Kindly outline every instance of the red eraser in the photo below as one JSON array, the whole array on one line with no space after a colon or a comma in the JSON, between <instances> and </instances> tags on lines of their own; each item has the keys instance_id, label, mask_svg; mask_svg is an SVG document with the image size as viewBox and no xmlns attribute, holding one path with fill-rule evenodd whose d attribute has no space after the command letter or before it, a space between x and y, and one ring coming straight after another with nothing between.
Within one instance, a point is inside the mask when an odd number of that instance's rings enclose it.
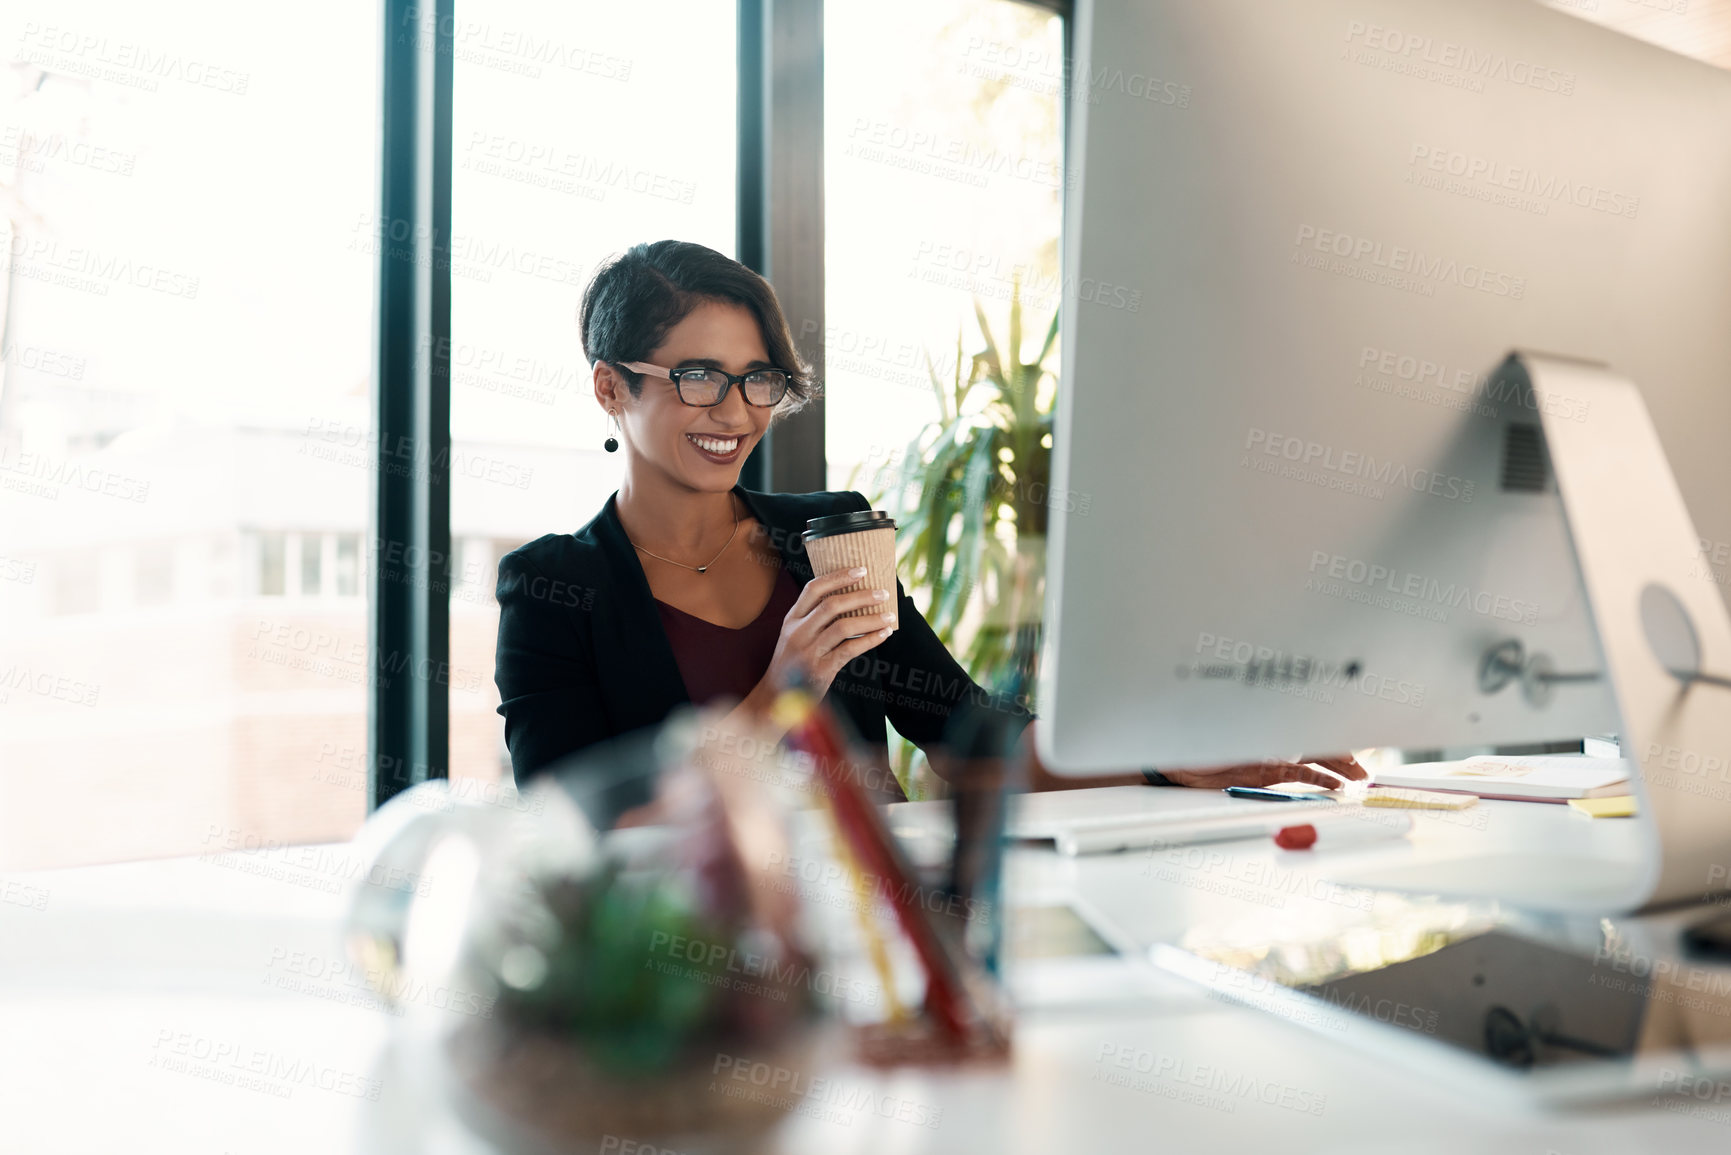
<instances>
[{"instance_id":1,"label":"red eraser","mask_svg":"<svg viewBox=\"0 0 1731 1155\"><path fill-rule=\"evenodd\" d=\"M1302 824L1283 828L1275 834L1274 841L1281 849L1294 850L1309 849L1317 840L1317 829L1311 824Z\"/></svg>"}]
</instances>

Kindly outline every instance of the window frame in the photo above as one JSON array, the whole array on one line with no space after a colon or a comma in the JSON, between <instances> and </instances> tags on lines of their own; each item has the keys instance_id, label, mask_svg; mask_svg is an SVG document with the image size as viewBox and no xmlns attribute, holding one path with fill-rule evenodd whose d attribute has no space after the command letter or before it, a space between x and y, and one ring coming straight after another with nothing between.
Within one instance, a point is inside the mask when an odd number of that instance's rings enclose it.
<instances>
[{"instance_id":1,"label":"window frame","mask_svg":"<svg viewBox=\"0 0 1731 1155\"><path fill-rule=\"evenodd\" d=\"M452 116L455 0L383 0L382 122L379 185L380 222L406 226L407 244L381 244L377 269L373 398L378 436L368 586L368 635L375 668L402 668L429 676L374 678L368 692L368 813L420 782L449 777L449 684L450 603L454 573L450 519L450 408ZM760 80L738 85L736 258L767 278L778 294L802 355L823 380L825 258L823 94L824 0L737 0L739 77ZM826 487L825 409L821 395L773 427L742 467L741 483L756 490L799 492ZM1071 0L1004 0L1049 10L1062 20L1065 59L1071 59ZM1066 67L1063 99L1066 154L1070 78ZM401 469L404 445L415 447L414 469ZM386 565L392 555L419 558L418 566Z\"/></svg>"},{"instance_id":2,"label":"window frame","mask_svg":"<svg viewBox=\"0 0 1731 1155\"><path fill-rule=\"evenodd\" d=\"M376 429L371 566L367 577L368 635L372 653L368 719L368 812L420 782L449 777L449 686L450 628L450 410L452 99L455 0L383 0L382 120L379 191L381 242L377 267L373 403ZM386 564L392 555L419 560L415 565ZM405 670L405 676L376 676L384 668Z\"/></svg>"}]
</instances>

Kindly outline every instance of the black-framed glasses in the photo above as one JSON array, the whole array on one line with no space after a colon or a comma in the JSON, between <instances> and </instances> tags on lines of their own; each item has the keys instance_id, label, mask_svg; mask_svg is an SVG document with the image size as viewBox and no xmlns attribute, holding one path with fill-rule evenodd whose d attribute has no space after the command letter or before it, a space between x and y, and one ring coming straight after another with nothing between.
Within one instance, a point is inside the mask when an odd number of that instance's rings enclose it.
<instances>
[{"instance_id":1,"label":"black-framed glasses","mask_svg":"<svg viewBox=\"0 0 1731 1155\"><path fill-rule=\"evenodd\" d=\"M713 367L685 367L671 370L643 362L623 362L623 367L638 372L671 380L682 402L689 406L710 407L721 404L732 385L739 385L748 404L760 407L774 406L781 401L788 389L789 377L785 371L777 369L757 369L738 376Z\"/></svg>"}]
</instances>

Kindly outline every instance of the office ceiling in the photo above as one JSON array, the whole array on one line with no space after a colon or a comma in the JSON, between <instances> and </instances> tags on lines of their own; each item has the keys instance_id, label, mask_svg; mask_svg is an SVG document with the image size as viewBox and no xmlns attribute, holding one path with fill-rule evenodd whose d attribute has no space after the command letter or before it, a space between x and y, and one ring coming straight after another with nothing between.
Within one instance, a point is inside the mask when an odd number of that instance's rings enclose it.
<instances>
[{"instance_id":1,"label":"office ceiling","mask_svg":"<svg viewBox=\"0 0 1731 1155\"><path fill-rule=\"evenodd\" d=\"M1680 53L1726 68L1731 68L1731 0L1544 0L1551 6Z\"/></svg>"}]
</instances>

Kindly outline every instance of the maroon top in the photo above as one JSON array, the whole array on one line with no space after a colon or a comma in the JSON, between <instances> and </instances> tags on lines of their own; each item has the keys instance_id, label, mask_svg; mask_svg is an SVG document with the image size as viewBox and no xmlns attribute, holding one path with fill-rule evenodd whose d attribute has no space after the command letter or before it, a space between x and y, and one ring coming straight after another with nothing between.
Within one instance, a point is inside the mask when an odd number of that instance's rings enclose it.
<instances>
[{"instance_id":1,"label":"maroon top","mask_svg":"<svg viewBox=\"0 0 1731 1155\"><path fill-rule=\"evenodd\" d=\"M777 644L784 619L798 597L799 587L784 567L780 568L768 602L754 621L738 630L709 622L656 599L656 606L691 702L700 706L723 694L741 700L753 690L767 670Z\"/></svg>"}]
</instances>

